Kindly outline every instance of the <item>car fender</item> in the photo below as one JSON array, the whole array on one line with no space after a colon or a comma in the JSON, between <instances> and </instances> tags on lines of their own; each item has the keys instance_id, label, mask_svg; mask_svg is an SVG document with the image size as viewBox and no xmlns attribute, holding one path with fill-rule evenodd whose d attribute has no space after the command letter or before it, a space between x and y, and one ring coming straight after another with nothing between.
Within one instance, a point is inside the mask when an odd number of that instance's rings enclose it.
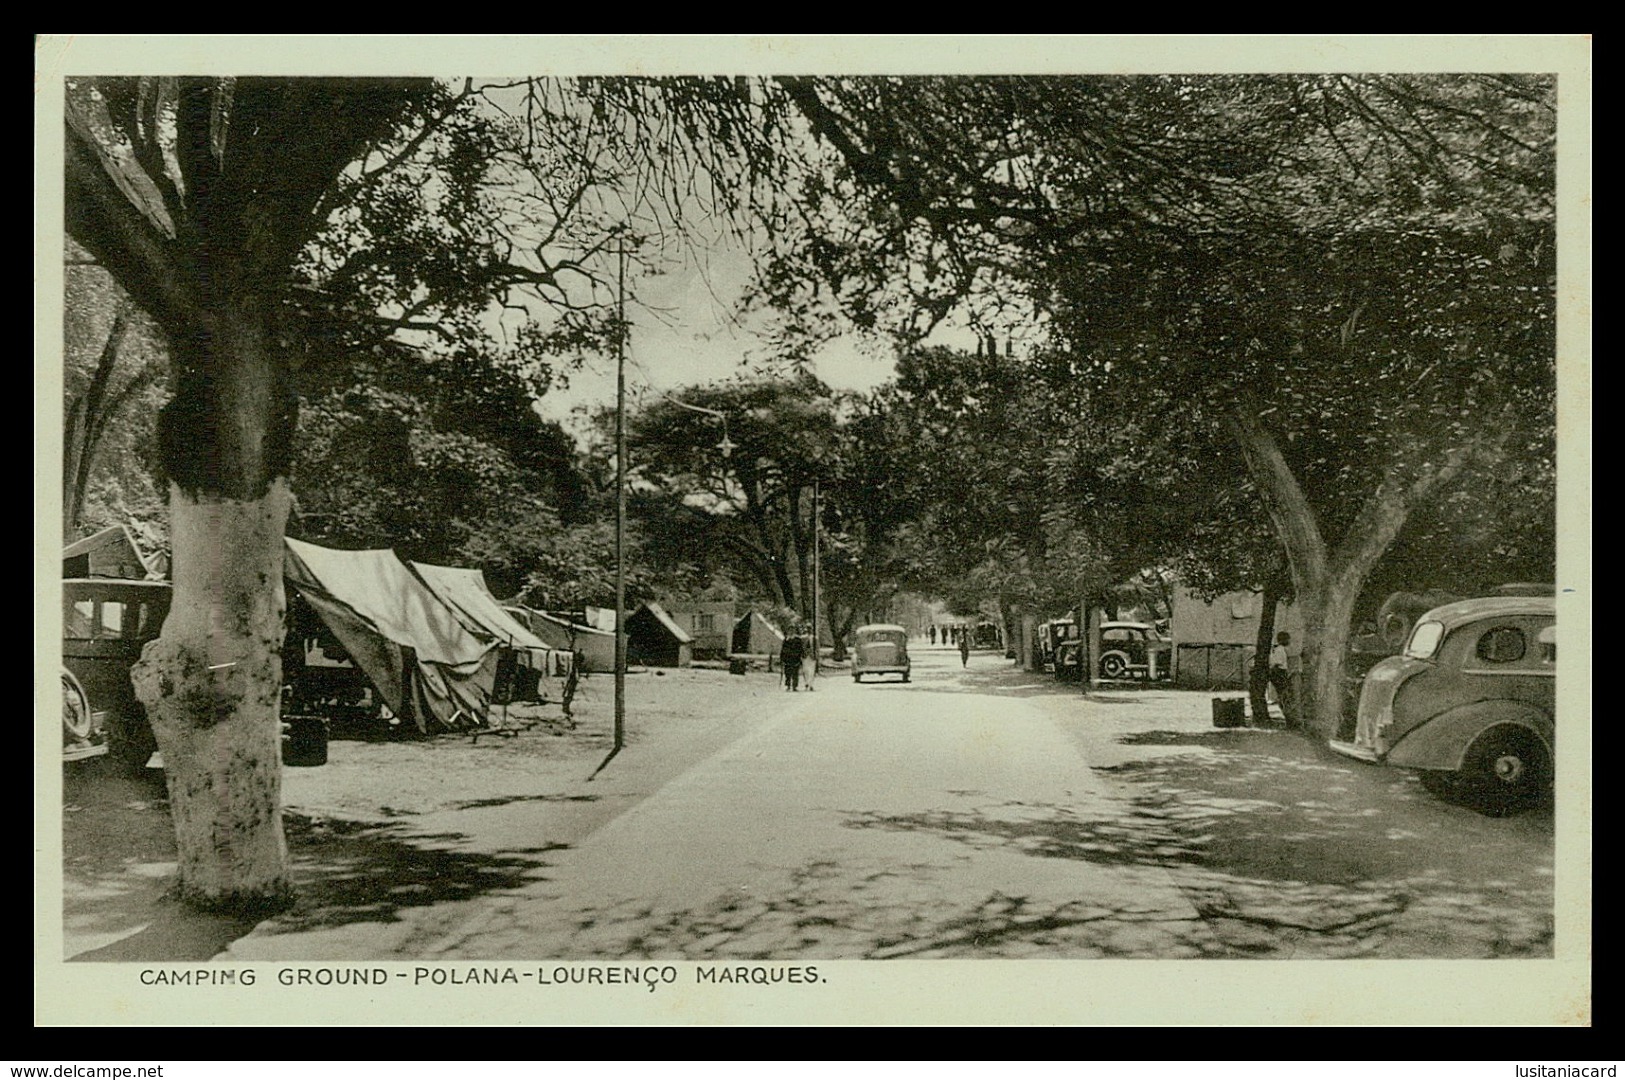
<instances>
[{"instance_id":1,"label":"car fender","mask_svg":"<svg viewBox=\"0 0 1625 1080\"><path fill-rule=\"evenodd\" d=\"M1554 727L1551 717L1534 706L1521 702L1505 700L1472 702L1446 711L1410 731L1388 751L1385 760L1390 765L1412 768L1459 770L1472 743L1485 731L1493 727L1508 725L1525 728L1540 738L1549 753L1553 751Z\"/></svg>"}]
</instances>

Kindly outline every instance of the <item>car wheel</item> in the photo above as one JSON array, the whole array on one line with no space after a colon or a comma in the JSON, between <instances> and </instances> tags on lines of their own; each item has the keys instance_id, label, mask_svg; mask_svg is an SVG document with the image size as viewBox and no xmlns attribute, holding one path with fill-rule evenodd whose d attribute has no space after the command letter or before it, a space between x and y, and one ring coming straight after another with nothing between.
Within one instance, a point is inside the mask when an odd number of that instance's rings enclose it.
<instances>
[{"instance_id":1,"label":"car wheel","mask_svg":"<svg viewBox=\"0 0 1625 1080\"><path fill-rule=\"evenodd\" d=\"M1460 774L1454 771L1425 769L1427 770L1416 770L1416 774L1423 788L1437 798L1452 801L1458 799L1461 780Z\"/></svg>"},{"instance_id":2,"label":"car wheel","mask_svg":"<svg viewBox=\"0 0 1625 1080\"><path fill-rule=\"evenodd\" d=\"M1127 671L1127 662L1121 654L1111 653L1101 658L1101 669L1102 677L1108 679L1121 679Z\"/></svg>"},{"instance_id":3,"label":"car wheel","mask_svg":"<svg viewBox=\"0 0 1625 1080\"><path fill-rule=\"evenodd\" d=\"M902 676L902 681L905 683L909 683L911 680L911 674L908 672L904 672Z\"/></svg>"},{"instance_id":4,"label":"car wheel","mask_svg":"<svg viewBox=\"0 0 1625 1080\"><path fill-rule=\"evenodd\" d=\"M861 682L861 675L856 673L852 675L852 681L856 684Z\"/></svg>"},{"instance_id":5,"label":"car wheel","mask_svg":"<svg viewBox=\"0 0 1625 1080\"><path fill-rule=\"evenodd\" d=\"M83 740L90 736L92 729L92 717L87 697L76 677L71 672L63 671L61 676L63 696L63 716L64 734L71 741Z\"/></svg>"},{"instance_id":6,"label":"car wheel","mask_svg":"<svg viewBox=\"0 0 1625 1080\"><path fill-rule=\"evenodd\" d=\"M1460 776L1461 799L1466 805L1487 815L1499 816L1527 808L1544 795L1552 780L1550 756L1541 740L1528 730L1515 727L1498 727L1483 733L1468 750Z\"/></svg>"}]
</instances>

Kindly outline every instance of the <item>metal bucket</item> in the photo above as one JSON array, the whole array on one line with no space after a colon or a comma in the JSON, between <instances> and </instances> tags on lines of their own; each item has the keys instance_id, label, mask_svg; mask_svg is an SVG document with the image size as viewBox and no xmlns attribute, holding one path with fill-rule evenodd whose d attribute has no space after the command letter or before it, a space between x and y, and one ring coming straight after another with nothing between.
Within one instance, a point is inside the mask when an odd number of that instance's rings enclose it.
<instances>
[{"instance_id":1,"label":"metal bucket","mask_svg":"<svg viewBox=\"0 0 1625 1080\"><path fill-rule=\"evenodd\" d=\"M1245 726L1246 716L1246 698L1212 698L1212 706L1213 726L1221 728L1235 728Z\"/></svg>"},{"instance_id":2,"label":"metal bucket","mask_svg":"<svg viewBox=\"0 0 1625 1080\"><path fill-rule=\"evenodd\" d=\"M325 765L328 759L328 732L326 718L318 716L292 716L283 718L282 753L283 765L291 767L311 767Z\"/></svg>"}]
</instances>

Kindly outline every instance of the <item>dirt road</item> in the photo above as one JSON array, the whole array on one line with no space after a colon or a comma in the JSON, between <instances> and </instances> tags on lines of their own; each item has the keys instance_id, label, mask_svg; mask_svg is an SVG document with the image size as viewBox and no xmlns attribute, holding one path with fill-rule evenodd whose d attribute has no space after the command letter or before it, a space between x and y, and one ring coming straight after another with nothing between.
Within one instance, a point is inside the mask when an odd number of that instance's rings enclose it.
<instances>
[{"instance_id":1,"label":"dirt road","mask_svg":"<svg viewBox=\"0 0 1625 1080\"><path fill-rule=\"evenodd\" d=\"M199 920L159 900L167 871L159 838L100 864L70 843L70 954L86 959L250 959L1083 957L1464 957L1552 955L1553 838L1550 810L1495 821L1433 800L1406 774L1345 761L1286 731L1212 729L1206 694L1125 687L1083 696L990 655L918 649L911 685L822 680L816 693L788 696L768 675L691 671L631 678L628 747L595 781L585 778L608 750L607 679L593 680L574 732L547 721L509 738L334 744L327 767L286 771L291 846L301 891L297 907L256 927ZM125 820L162 819L161 797Z\"/></svg>"}]
</instances>

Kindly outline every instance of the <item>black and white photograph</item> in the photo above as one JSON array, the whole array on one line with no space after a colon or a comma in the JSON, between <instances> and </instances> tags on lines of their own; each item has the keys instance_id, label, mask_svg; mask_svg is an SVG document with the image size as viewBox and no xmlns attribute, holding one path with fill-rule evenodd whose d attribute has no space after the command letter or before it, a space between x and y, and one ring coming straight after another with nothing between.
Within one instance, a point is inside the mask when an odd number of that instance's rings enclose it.
<instances>
[{"instance_id":1,"label":"black and white photograph","mask_svg":"<svg viewBox=\"0 0 1625 1080\"><path fill-rule=\"evenodd\" d=\"M1590 39L1571 37L38 37L36 41L35 388L35 1024L388 1023L433 1002L437 1023L1590 1024Z\"/></svg>"}]
</instances>

